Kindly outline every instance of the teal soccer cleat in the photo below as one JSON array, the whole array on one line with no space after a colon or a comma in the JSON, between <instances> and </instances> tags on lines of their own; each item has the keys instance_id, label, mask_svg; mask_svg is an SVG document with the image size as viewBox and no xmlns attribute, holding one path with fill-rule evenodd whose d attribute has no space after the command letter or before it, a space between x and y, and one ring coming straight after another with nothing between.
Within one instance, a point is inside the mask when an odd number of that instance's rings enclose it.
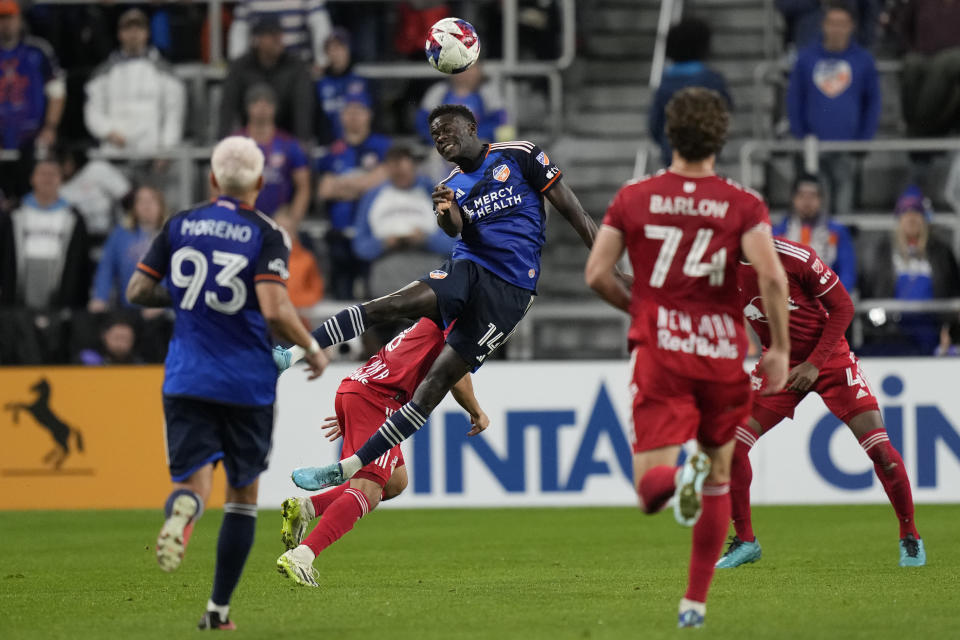
<instances>
[{"instance_id":1,"label":"teal soccer cleat","mask_svg":"<svg viewBox=\"0 0 960 640\"><path fill-rule=\"evenodd\" d=\"M747 542L740 539L734 536L731 540L729 545L725 553L716 564L715 568L721 569L730 568L734 568L747 563L753 563L761 559L761 547L757 541Z\"/></svg>"},{"instance_id":2,"label":"teal soccer cleat","mask_svg":"<svg viewBox=\"0 0 960 640\"><path fill-rule=\"evenodd\" d=\"M272 353L273 358L279 373L281 373L292 366L293 362L291 353L289 349L286 349L280 346L274 346Z\"/></svg>"},{"instance_id":3,"label":"teal soccer cleat","mask_svg":"<svg viewBox=\"0 0 960 640\"><path fill-rule=\"evenodd\" d=\"M917 567L926 565L926 555L923 540L919 538L915 538L912 534L909 534L900 540L900 555L899 566L904 567Z\"/></svg>"},{"instance_id":4,"label":"teal soccer cleat","mask_svg":"<svg viewBox=\"0 0 960 640\"><path fill-rule=\"evenodd\" d=\"M320 467L306 467L294 469L291 475L293 482L299 487L305 490L311 491L315 491L329 487L338 486L346 481L344 477L340 463L333 464Z\"/></svg>"}]
</instances>

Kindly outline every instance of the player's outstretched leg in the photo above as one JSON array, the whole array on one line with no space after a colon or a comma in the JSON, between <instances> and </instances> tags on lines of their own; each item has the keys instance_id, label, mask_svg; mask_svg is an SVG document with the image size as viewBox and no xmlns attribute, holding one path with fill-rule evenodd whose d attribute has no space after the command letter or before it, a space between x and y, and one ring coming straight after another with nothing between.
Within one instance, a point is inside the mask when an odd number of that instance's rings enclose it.
<instances>
[{"instance_id":1,"label":"player's outstretched leg","mask_svg":"<svg viewBox=\"0 0 960 640\"><path fill-rule=\"evenodd\" d=\"M698 452L689 457L681 468L675 483L676 487L674 497L674 514L678 523L684 526L693 526L700 516L702 508L702 493L705 481L710 474L711 466L711 460L704 452Z\"/></svg>"},{"instance_id":2,"label":"player's outstretched leg","mask_svg":"<svg viewBox=\"0 0 960 640\"><path fill-rule=\"evenodd\" d=\"M926 561L925 546L917 531L914 520L914 507L911 487L902 458L890 442L879 411L868 411L850 419L849 426L858 439L859 443L873 462L876 475L880 481L897 516L899 527L900 541L899 546L900 554L899 565L903 567L924 566Z\"/></svg>"},{"instance_id":3,"label":"player's outstretched leg","mask_svg":"<svg viewBox=\"0 0 960 640\"><path fill-rule=\"evenodd\" d=\"M159 565L164 571L171 572L177 569L181 563L195 523L203 512L203 501L200 495L187 488L179 488L170 493L166 501L164 509L165 513L165 521L158 536L156 548L156 554Z\"/></svg>"},{"instance_id":4,"label":"player's outstretched leg","mask_svg":"<svg viewBox=\"0 0 960 640\"><path fill-rule=\"evenodd\" d=\"M735 533L725 553L716 564L716 568L733 568L743 564L757 562L761 557L761 548L752 529L750 498L750 488L752 481L752 468L749 457L749 451L755 444L758 437L757 433L749 427L738 426L736 430L735 445L731 466L731 479L730 486L731 510Z\"/></svg>"}]
</instances>

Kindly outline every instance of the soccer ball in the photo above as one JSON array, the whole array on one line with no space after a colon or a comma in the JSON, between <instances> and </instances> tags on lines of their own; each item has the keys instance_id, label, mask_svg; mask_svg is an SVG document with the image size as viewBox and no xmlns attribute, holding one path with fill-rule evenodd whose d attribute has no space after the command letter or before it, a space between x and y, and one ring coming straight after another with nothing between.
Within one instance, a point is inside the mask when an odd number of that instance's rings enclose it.
<instances>
[{"instance_id":1,"label":"soccer ball","mask_svg":"<svg viewBox=\"0 0 960 640\"><path fill-rule=\"evenodd\" d=\"M476 30L472 25L464 20L453 17L441 19L430 28L425 45L425 54L431 66L444 73L453 74L463 72L475 63L479 55L480 43Z\"/></svg>"}]
</instances>

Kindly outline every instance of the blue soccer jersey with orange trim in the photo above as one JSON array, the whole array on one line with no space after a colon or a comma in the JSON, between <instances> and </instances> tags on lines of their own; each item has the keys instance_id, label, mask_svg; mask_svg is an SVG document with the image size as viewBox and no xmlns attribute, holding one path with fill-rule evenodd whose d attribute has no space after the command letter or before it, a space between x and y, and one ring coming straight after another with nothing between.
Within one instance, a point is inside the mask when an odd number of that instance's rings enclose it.
<instances>
[{"instance_id":1,"label":"blue soccer jersey with orange trim","mask_svg":"<svg viewBox=\"0 0 960 640\"><path fill-rule=\"evenodd\" d=\"M261 406L273 404L277 377L266 322L260 310L255 288L257 283L268 282L285 285L288 276L289 240L276 224L263 214L231 198L221 197L214 201L179 213L167 221L137 268L154 279L163 280L172 297L176 320L165 364L164 395L183 396L236 405Z\"/></svg>"},{"instance_id":2,"label":"blue soccer jersey with orange trim","mask_svg":"<svg viewBox=\"0 0 960 640\"><path fill-rule=\"evenodd\" d=\"M473 261L513 285L535 292L540 273L541 249L544 243L546 218L544 195L560 180L562 172L538 146L527 141L513 141L487 145L483 161L477 169L468 173L457 167L443 183L453 190L455 199L463 215L463 228L451 257Z\"/></svg>"}]
</instances>

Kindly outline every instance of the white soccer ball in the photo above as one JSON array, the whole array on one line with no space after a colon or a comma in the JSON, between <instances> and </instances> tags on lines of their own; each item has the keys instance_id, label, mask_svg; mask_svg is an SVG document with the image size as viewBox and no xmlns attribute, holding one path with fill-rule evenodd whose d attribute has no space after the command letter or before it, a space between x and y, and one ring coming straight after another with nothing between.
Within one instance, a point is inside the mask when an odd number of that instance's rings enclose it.
<instances>
[{"instance_id":1,"label":"white soccer ball","mask_svg":"<svg viewBox=\"0 0 960 640\"><path fill-rule=\"evenodd\" d=\"M454 17L441 19L431 27L426 39L425 48L426 56L432 67L444 73L451 74L460 73L474 64L478 58L480 50L479 38L475 29L471 24L464 20Z\"/></svg>"}]
</instances>

